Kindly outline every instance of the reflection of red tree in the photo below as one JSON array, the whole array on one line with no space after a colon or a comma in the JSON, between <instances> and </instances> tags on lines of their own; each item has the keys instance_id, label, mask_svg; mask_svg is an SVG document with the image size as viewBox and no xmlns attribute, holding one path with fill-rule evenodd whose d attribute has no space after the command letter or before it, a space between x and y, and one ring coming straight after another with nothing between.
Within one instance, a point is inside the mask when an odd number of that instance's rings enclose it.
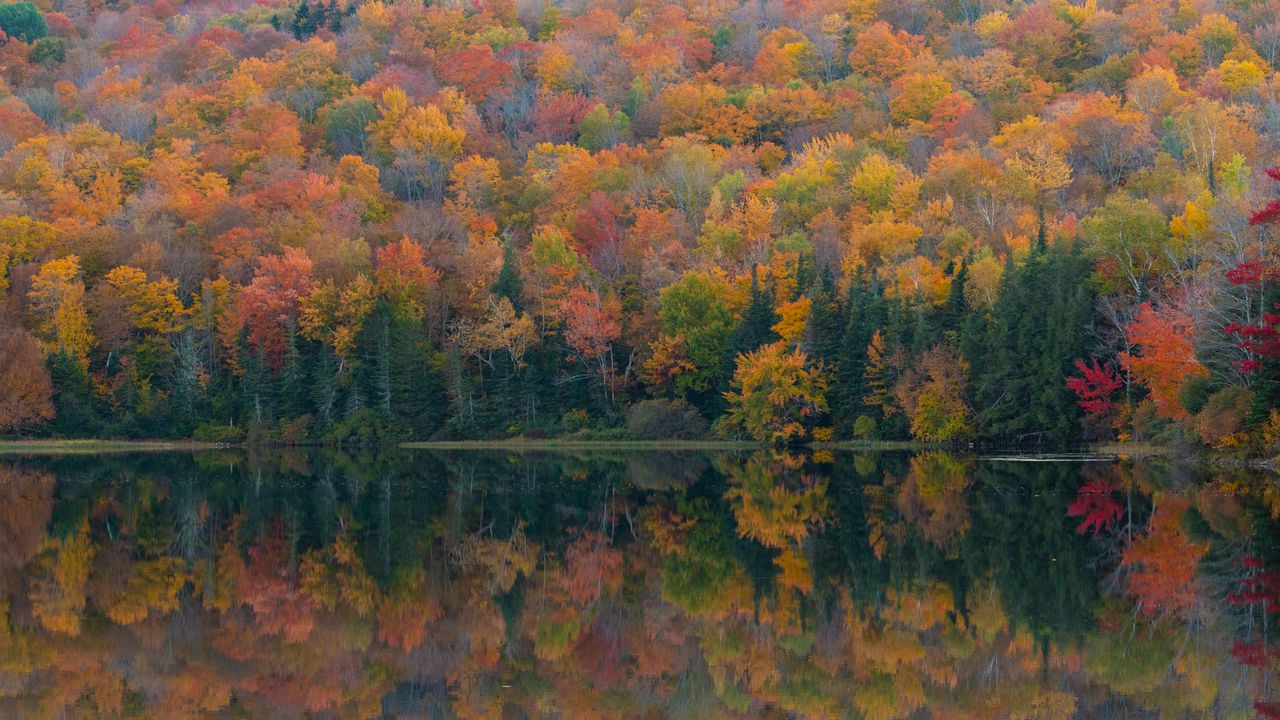
<instances>
[{"instance_id":1,"label":"reflection of red tree","mask_svg":"<svg viewBox=\"0 0 1280 720\"><path fill-rule=\"evenodd\" d=\"M283 524L278 520L270 524L262 538L249 549L249 560L242 573L240 585L245 603L253 610L259 631L265 635L281 634L289 642L299 642L309 635L315 623L311 604L301 592L296 572L290 560L288 542Z\"/></svg>"},{"instance_id":2,"label":"reflection of red tree","mask_svg":"<svg viewBox=\"0 0 1280 720\"><path fill-rule=\"evenodd\" d=\"M1095 535L1114 526L1124 512L1124 506L1111 496L1115 488L1105 480L1098 479L1090 481L1081 486L1075 499L1068 507L1068 516L1083 518L1075 530L1080 535L1090 530Z\"/></svg>"}]
</instances>

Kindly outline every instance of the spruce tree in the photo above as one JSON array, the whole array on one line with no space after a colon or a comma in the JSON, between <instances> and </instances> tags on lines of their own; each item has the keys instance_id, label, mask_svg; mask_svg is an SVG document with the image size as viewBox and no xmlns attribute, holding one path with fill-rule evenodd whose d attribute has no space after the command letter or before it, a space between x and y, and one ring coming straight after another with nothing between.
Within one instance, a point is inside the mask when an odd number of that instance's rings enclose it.
<instances>
[{"instance_id":1,"label":"spruce tree","mask_svg":"<svg viewBox=\"0 0 1280 720\"><path fill-rule=\"evenodd\" d=\"M507 298L517 312L523 311L523 285L518 266L518 259L514 242L508 238L503 244L503 262L498 277L491 289L494 295Z\"/></svg>"},{"instance_id":2,"label":"spruce tree","mask_svg":"<svg viewBox=\"0 0 1280 720\"><path fill-rule=\"evenodd\" d=\"M780 339L773 329L779 319L775 310L771 293L761 289L759 285L757 271L753 268L748 305L730 343L730 351L727 360L730 376L738 355L752 352L764 345Z\"/></svg>"}]
</instances>

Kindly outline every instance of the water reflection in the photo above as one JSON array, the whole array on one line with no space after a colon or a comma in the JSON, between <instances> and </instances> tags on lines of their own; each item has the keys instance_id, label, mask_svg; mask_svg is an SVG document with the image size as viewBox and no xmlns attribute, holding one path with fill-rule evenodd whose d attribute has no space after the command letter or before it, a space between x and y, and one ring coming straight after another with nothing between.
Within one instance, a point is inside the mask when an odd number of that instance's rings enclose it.
<instances>
[{"instance_id":1,"label":"water reflection","mask_svg":"<svg viewBox=\"0 0 1280 720\"><path fill-rule=\"evenodd\" d=\"M41 718L661 718L860 718L1280 717L1269 675L1280 655L1268 636L1280 593L1280 498L1273 483L1242 475L1205 476L1160 463L1021 463L928 452L919 454L595 454L218 452L205 454L0 458L0 717Z\"/></svg>"}]
</instances>

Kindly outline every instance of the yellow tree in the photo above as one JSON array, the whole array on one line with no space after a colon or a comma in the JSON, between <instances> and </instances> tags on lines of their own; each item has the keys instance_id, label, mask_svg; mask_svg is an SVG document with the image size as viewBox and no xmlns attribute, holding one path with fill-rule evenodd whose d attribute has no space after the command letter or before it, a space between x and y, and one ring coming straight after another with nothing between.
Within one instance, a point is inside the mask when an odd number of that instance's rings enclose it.
<instances>
[{"instance_id":1,"label":"yellow tree","mask_svg":"<svg viewBox=\"0 0 1280 720\"><path fill-rule=\"evenodd\" d=\"M323 341L331 347L339 360L340 370L345 368L356 343L356 339L376 301L376 291L372 282L365 275L357 275L352 281L340 288L331 281L327 281L302 300L300 308L299 326L303 335L310 339Z\"/></svg>"},{"instance_id":2,"label":"yellow tree","mask_svg":"<svg viewBox=\"0 0 1280 720\"><path fill-rule=\"evenodd\" d=\"M183 328L187 312L177 295L177 280L164 278L149 282L144 271L128 266L119 266L110 271L103 279L113 292L124 301L124 309L130 323L136 329L164 334L176 332Z\"/></svg>"},{"instance_id":3,"label":"yellow tree","mask_svg":"<svg viewBox=\"0 0 1280 720\"><path fill-rule=\"evenodd\" d=\"M742 432L756 440L783 443L803 440L808 432L807 426L827 410L826 392L830 383L822 367L809 367L808 357L798 349L788 352L785 342L767 344L753 352L738 356L736 370L731 384L732 390L725 393L729 406L722 421L721 431L727 434Z\"/></svg>"},{"instance_id":4,"label":"yellow tree","mask_svg":"<svg viewBox=\"0 0 1280 720\"><path fill-rule=\"evenodd\" d=\"M1038 241L1043 244L1046 240L1045 205L1051 194L1069 185L1072 178L1071 169L1062 154L1045 142L1036 142L1018 151L1005 161L1006 179L1015 187L1019 188L1035 202L1038 218Z\"/></svg>"},{"instance_id":5,"label":"yellow tree","mask_svg":"<svg viewBox=\"0 0 1280 720\"><path fill-rule=\"evenodd\" d=\"M71 255L44 263L32 280L32 287L27 296L37 323L37 337L46 353L65 352L76 360L83 368L87 368L89 351L93 344L90 322L85 303L85 288L80 275L79 257Z\"/></svg>"},{"instance_id":6,"label":"yellow tree","mask_svg":"<svg viewBox=\"0 0 1280 720\"><path fill-rule=\"evenodd\" d=\"M912 433L918 439L928 441L945 441L965 438L973 434L972 413L964 398L964 389L967 383L969 367L966 361L948 347L938 345L924 353L913 368L904 373L895 385L894 394L898 403L909 419Z\"/></svg>"}]
</instances>

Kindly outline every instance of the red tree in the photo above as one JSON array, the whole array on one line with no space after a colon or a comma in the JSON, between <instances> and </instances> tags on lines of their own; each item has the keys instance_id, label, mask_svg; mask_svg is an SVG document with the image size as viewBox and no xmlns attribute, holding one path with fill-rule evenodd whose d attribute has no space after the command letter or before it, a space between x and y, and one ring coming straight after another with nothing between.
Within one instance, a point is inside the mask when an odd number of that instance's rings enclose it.
<instances>
[{"instance_id":1,"label":"red tree","mask_svg":"<svg viewBox=\"0 0 1280 720\"><path fill-rule=\"evenodd\" d=\"M1067 378L1066 384L1077 396L1079 406L1089 415L1095 417L1107 417L1113 409L1113 395L1124 385L1111 363L1101 367L1096 358L1091 358L1091 364L1087 365L1081 360L1076 360L1075 367L1081 372L1081 376Z\"/></svg>"},{"instance_id":2,"label":"red tree","mask_svg":"<svg viewBox=\"0 0 1280 720\"><path fill-rule=\"evenodd\" d=\"M253 280L237 296L237 310L240 319L247 331L250 346L256 350L272 370L278 370L283 366L288 335L297 328L299 302L314 288L313 263L302 249L287 248L282 256L263 256Z\"/></svg>"}]
</instances>

